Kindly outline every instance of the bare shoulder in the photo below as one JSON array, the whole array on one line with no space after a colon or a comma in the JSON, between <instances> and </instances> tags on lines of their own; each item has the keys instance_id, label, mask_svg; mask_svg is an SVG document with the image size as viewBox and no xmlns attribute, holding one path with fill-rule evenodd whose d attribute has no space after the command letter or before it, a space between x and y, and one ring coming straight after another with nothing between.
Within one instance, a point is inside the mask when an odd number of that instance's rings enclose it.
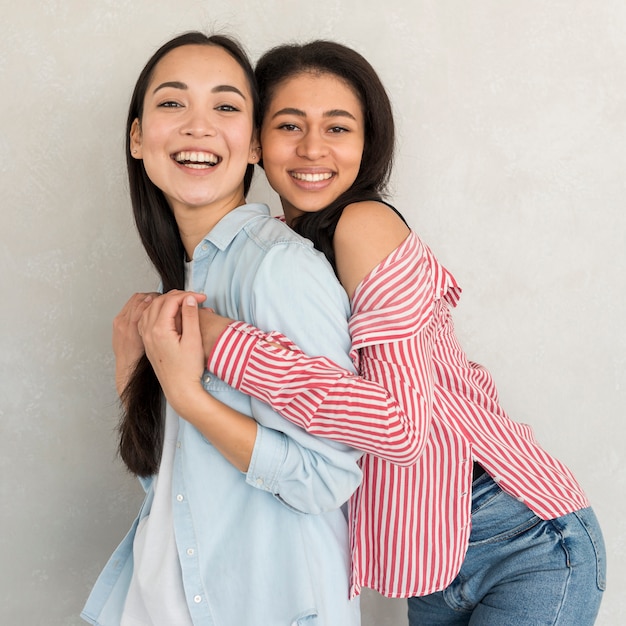
<instances>
[{"instance_id":1,"label":"bare shoulder","mask_svg":"<svg viewBox=\"0 0 626 626\"><path fill-rule=\"evenodd\" d=\"M338 224L337 230L346 230L351 233L355 227L364 232L376 232L380 235L386 233L393 235L395 233L404 234L404 238L408 233L408 228L404 222L395 211L381 202L373 201L365 201L351 204L346 207L343 212ZM382 227L384 233L379 232Z\"/></svg>"},{"instance_id":2,"label":"bare shoulder","mask_svg":"<svg viewBox=\"0 0 626 626\"><path fill-rule=\"evenodd\" d=\"M349 296L352 297L354 291L363 278L404 241L410 232L403 220L387 205L374 201L353 203L345 208L335 230L334 245L338 275Z\"/></svg>"},{"instance_id":3,"label":"bare shoulder","mask_svg":"<svg viewBox=\"0 0 626 626\"><path fill-rule=\"evenodd\" d=\"M375 256L384 255L378 259L378 262L399 246L409 234L409 229L400 217L389 207L381 202L368 201L351 204L345 208L336 228L334 241L336 255L342 251L337 248L352 250L367 247Z\"/></svg>"}]
</instances>

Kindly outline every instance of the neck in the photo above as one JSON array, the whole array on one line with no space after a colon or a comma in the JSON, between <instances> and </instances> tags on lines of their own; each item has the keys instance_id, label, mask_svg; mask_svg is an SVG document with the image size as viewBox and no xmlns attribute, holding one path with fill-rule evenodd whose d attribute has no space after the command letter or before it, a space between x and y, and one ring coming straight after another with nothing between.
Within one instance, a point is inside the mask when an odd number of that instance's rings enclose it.
<instances>
[{"instance_id":1,"label":"neck","mask_svg":"<svg viewBox=\"0 0 626 626\"><path fill-rule=\"evenodd\" d=\"M173 210L187 258L187 260L192 260L195 249L202 240L216 225L223 217L240 206L246 203L245 197L242 195L231 201L215 206L201 208L197 207L173 207Z\"/></svg>"},{"instance_id":2,"label":"neck","mask_svg":"<svg viewBox=\"0 0 626 626\"><path fill-rule=\"evenodd\" d=\"M286 222L288 226L293 227L293 223L294 219L303 213L294 207L289 203L281 199L282 206L283 210L283 214Z\"/></svg>"}]
</instances>

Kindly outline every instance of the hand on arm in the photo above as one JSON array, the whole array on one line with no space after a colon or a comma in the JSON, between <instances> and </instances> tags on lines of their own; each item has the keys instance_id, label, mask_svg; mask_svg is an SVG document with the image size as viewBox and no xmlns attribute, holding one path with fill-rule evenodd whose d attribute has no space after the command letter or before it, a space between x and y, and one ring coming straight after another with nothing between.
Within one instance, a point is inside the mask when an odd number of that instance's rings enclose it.
<instances>
[{"instance_id":1,"label":"hand on arm","mask_svg":"<svg viewBox=\"0 0 626 626\"><path fill-rule=\"evenodd\" d=\"M199 324L204 351L205 359L209 358L219 338L223 332L234 320L220 316L211 309L203 308L199 310Z\"/></svg>"},{"instance_id":2,"label":"hand on arm","mask_svg":"<svg viewBox=\"0 0 626 626\"><path fill-rule=\"evenodd\" d=\"M115 379L117 392L120 398L124 390L135 365L144 352L143 342L138 330L138 323L142 315L153 299L160 295L155 292L150 293L136 293L129 299L113 321L112 344L116 362Z\"/></svg>"},{"instance_id":3,"label":"hand on arm","mask_svg":"<svg viewBox=\"0 0 626 626\"><path fill-rule=\"evenodd\" d=\"M381 368L367 367L368 379L356 375L326 358L308 356L287 338L278 332L264 333L250 324L232 324L222 335L209 359L208 368L233 387L269 405L283 417L314 435L331 439L403 466L413 465L423 450L427 426L419 428L415 415L423 416L421 390L416 388L403 372L399 378L388 363ZM233 365L230 354L238 354L237 363ZM361 364L370 363L370 358L361 358ZM387 388L392 388L398 395L393 395ZM383 371L388 378L380 379Z\"/></svg>"},{"instance_id":4,"label":"hand on arm","mask_svg":"<svg viewBox=\"0 0 626 626\"><path fill-rule=\"evenodd\" d=\"M205 367L204 351L200 332L198 303L199 295L180 291L171 291L151 302L142 315L138 327L148 357L169 403L180 416L195 426L223 455L230 462L241 471L247 471L256 438L257 425L253 419L234 410L215 399L203 388L201 380Z\"/></svg>"},{"instance_id":5,"label":"hand on arm","mask_svg":"<svg viewBox=\"0 0 626 626\"><path fill-rule=\"evenodd\" d=\"M424 449L430 426L433 382L431 370L432 334L423 332L428 315L423 320L419 310L430 311L429 267L421 257L391 255L408 238L409 230L396 214L380 203L364 203L368 206L352 205L340 222L340 226L362 216L355 212L364 208L365 226L351 225L349 229L337 229L343 246L337 255L339 266L343 262L343 278L352 284L352 295L358 284L383 260L405 266L393 287L398 297L406 299L406 310L396 308L397 300L393 300L388 314L379 308L375 316L381 344L369 345L359 351L360 376L355 376L323 357L309 357L284 336L274 332L267 334L248 325L233 325L225 331L209 356L209 369L234 387L269 404L284 417L312 434L330 438L401 465L413 465ZM377 274L375 292L384 287L389 292L387 274ZM365 233L366 250L358 251L357 238L347 231ZM396 358L403 354L417 354L421 357L407 362ZM393 345L386 346L389 329L395 337ZM348 259L350 246L355 247L353 262ZM235 364L228 356L234 353L240 355ZM372 327L369 321L364 327L371 336ZM372 232L372 224L377 224L377 233ZM368 318L368 307L361 314ZM398 336L398 323L403 329Z\"/></svg>"}]
</instances>

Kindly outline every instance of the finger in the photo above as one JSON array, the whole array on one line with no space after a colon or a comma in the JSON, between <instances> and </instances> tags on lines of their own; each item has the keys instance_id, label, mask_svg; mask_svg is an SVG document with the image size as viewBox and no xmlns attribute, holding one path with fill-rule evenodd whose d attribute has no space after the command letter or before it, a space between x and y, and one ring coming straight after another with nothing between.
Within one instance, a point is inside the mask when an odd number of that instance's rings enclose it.
<instances>
[{"instance_id":1,"label":"finger","mask_svg":"<svg viewBox=\"0 0 626 626\"><path fill-rule=\"evenodd\" d=\"M161 302L159 304L160 314L169 317L175 317L179 312L184 300L189 297L193 298L198 305L206 300L206 295L204 294L190 291L173 290L160 297Z\"/></svg>"},{"instance_id":2,"label":"finger","mask_svg":"<svg viewBox=\"0 0 626 626\"><path fill-rule=\"evenodd\" d=\"M137 302L136 300L130 314L130 320L135 323L139 320L143 313L146 309L152 302L155 298L155 294L138 294Z\"/></svg>"},{"instance_id":3,"label":"finger","mask_svg":"<svg viewBox=\"0 0 626 626\"><path fill-rule=\"evenodd\" d=\"M199 337L200 333L198 301L189 293L184 300L181 308L182 326L182 333L184 337L193 339Z\"/></svg>"},{"instance_id":4,"label":"finger","mask_svg":"<svg viewBox=\"0 0 626 626\"><path fill-rule=\"evenodd\" d=\"M117 316L120 319L127 319L135 323L150 301L159 295L159 294L152 292L148 293L135 293L125 304L120 311Z\"/></svg>"},{"instance_id":5,"label":"finger","mask_svg":"<svg viewBox=\"0 0 626 626\"><path fill-rule=\"evenodd\" d=\"M187 293L179 290L172 290L154 299L147 307L141 317L141 326L143 335L157 328L166 333L173 332L180 335L180 323L176 322L180 315L180 308L185 297L187 297Z\"/></svg>"},{"instance_id":6,"label":"finger","mask_svg":"<svg viewBox=\"0 0 626 626\"><path fill-rule=\"evenodd\" d=\"M200 309L197 302L193 297L189 296L184 302L181 308L182 328L180 343L182 348L188 351L189 358L195 358L203 371L206 366L206 360L200 326Z\"/></svg>"},{"instance_id":7,"label":"finger","mask_svg":"<svg viewBox=\"0 0 626 626\"><path fill-rule=\"evenodd\" d=\"M187 295L191 295L196 301L199 304L203 303L207 298L206 294L190 291L186 292Z\"/></svg>"}]
</instances>

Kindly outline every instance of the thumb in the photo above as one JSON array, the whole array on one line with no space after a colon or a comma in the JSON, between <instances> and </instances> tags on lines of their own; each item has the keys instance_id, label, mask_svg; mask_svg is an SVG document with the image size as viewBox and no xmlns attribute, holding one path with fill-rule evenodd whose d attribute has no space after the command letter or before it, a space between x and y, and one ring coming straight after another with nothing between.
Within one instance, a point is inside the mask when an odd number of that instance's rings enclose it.
<instances>
[{"instance_id":1,"label":"thumb","mask_svg":"<svg viewBox=\"0 0 626 626\"><path fill-rule=\"evenodd\" d=\"M197 339L200 335L198 304L197 300L192 294L185 297L181 310L182 324L182 336L191 339Z\"/></svg>"}]
</instances>

